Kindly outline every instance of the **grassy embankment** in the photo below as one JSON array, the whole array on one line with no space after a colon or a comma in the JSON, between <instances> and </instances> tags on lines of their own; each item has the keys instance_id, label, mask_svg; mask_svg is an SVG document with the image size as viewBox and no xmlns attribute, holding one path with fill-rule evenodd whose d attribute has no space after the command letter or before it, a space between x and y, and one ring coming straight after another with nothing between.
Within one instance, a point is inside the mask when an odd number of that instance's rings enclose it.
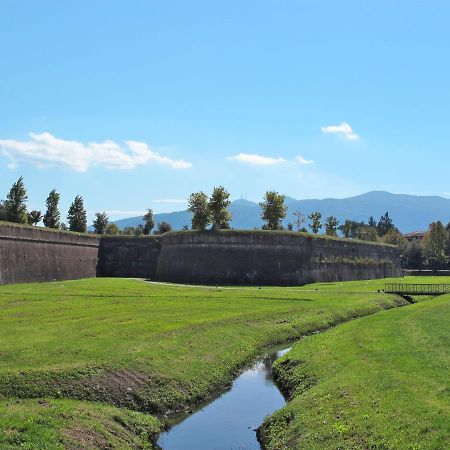
<instances>
[{"instance_id":1,"label":"grassy embankment","mask_svg":"<svg viewBox=\"0 0 450 450\"><path fill-rule=\"evenodd\" d=\"M356 282L311 285L300 288L200 288L150 284L135 280L111 279L85 280L0 287L0 448L103 448L109 444L115 448L136 448L150 446L149 439L162 424L149 414L159 416L174 409L188 408L226 385L240 367L259 353L265 346L304 335L345 321L406 303L399 297L376 292L384 287L384 281ZM438 282L450 281L439 278Z\"/></svg>"},{"instance_id":2,"label":"grassy embankment","mask_svg":"<svg viewBox=\"0 0 450 450\"><path fill-rule=\"evenodd\" d=\"M450 295L446 295L400 309L388 311L347 323L318 335L307 337L295 346L291 352L276 363L275 368L278 379L291 400L287 406L270 417L259 431L267 449L302 449L439 449L450 448Z\"/></svg>"},{"instance_id":3,"label":"grassy embankment","mask_svg":"<svg viewBox=\"0 0 450 450\"><path fill-rule=\"evenodd\" d=\"M19 446L26 448L40 448L32 442L46 442L46 448L56 448L60 445L81 445L84 439L96 441L127 442L130 447L138 447L133 438L144 443L149 437L141 436L143 428L153 433L158 428L158 422L145 414L131 413L131 409L160 416L171 410L189 407L225 386L240 367L259 353L265 346L323 329L351 318L373 313L405 302L395 296L378 293L383 284L379 282L338 284L319 291L307 286L303 288L199 288L150 284L136 280L114 279L92 279L86 280L34 284L0 286L0 418L0 448Z\"/></svg>"}]
</instances>

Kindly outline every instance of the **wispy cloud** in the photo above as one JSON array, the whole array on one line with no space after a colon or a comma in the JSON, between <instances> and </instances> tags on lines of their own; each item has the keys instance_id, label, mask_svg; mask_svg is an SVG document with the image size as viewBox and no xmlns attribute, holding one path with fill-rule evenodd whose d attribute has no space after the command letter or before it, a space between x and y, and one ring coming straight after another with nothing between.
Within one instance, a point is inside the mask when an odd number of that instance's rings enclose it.
<instances>
[{"instance_id":1,"label":"wispy cloud","mask_svg":"<svg viewBox=\"0 0 450 450\"><path fill-rule=\"evenodd\" d=\"M264 156L256 154L239 153L239 154L232 156L227 157L228 160L234 160L252 165L265 166L277 165L286 161L284 158L278 157L277 158Z\"/></svg>"},{"instance_id":2,"label":"wispy cloud","mask_svg":"<svg viewBox=\"0 0 450 450\"><path fill-rule=\"evenodd\" d=\"M342 124L337 125L333 125L321 127L321 131L324 133L329 134L337 134L342 137L349 140L358 140L359 136L355 133L354 133L352 128L348 123L344 122L340 123Z\"/></svg>"},{"instance_id":3,"label":"wispy cloud","mask_svg":"<svg viewBox=\"0 0 450 450\"><path fill-rule=\"evenodd\" d=\"M304 165L309 165L314 164L314 161L312 160L306 160L303 156L299 155L294 158L297 163Z\"/></svg>"},{"instance_id":4,"label":"wispy cloud","mask_svg":"<svg viewBox=\"0 0 450 450\"><path fill-rule=\"evenodd\" d=\"M108 169L132 169L152 162L176 169L188 169L193 165L183 160L175 160L154 151L145 142L131 141L126 141L124 145L120 145L110 139L102 142L91 142L85 143L60 139L47 132L39 134L30 133L31 141L0 140L0 148L3 154L11 160L10 167L15 167L20 163L28 163L38 167L45 167L58 165L65 166L82 173L93 167L104 167Z\"/></svg>"}]
</instances>

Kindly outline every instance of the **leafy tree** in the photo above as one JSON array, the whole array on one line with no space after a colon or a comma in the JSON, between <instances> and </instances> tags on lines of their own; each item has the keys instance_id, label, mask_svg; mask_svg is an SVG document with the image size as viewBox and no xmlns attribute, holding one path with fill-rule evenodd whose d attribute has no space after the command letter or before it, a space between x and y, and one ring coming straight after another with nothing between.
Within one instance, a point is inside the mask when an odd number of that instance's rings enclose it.
<instances>
[{"instance_id":1,"label":"leafy tree","mask_svg":"<svg viewBox=\"0 0 450 450\"><path fill-rule=\"evenodd\" d=\"M421 270L423 266L423 253L422 246L415 242L407 243L407 245L404 254L404 266L409 269L414 269Z\"/></svg>"},{"instance_id":2,"label":"leafy tree","mask_svg":"<svg viewBox=\"0 0 450 450\"><path fill-rule=\"evenodd\" d=\"M355 238L361 240L367 241L371 241L375 242L378 238L377 229L366 224L362 223L360 223L355 229Z\"/></svg>"},{"instance_id":3,"label":"leafy tree","mask_svg":"<svg viewBox=\"0 0 450 450\"><path fill-rule=\"evenodd\" d=\"M183 226L182 229L182 230L186 231L190 229L189 228L187 224Z\"/></svg>"},{"instance_id":4,"label":"leafy tree","mask_svg":"<svg viewBox=\"0 0 450 450\"><path fill-rule=\"evenodd\" d=\"M86 232L87 228L87 216L86 211L84 207L84 202L81 196L77 195L74 200L70 206L67 217L69 224L69 230L76 232Z\"/></svg>"},{"instance_id":5,"label":"leafy tree","mask_svg":"<svg viewBox=\"0 0 450 450\"><path fill-rule=\"evenodd\" d=\"M392 220L389 216L389 212L386 212L385 215L381 216L381 217L377 225L377 229L379 237L383 237L386 233L392 229L395 229L395 227Z\"/></svg>"},{"instance_id":6,"label":"leafy tree","mask_svg":"<svg viewBox=\"0 0 450 450\"><path fill-rule=\"evenodd\" d=\"M172 230L172 226L167 222L163 221L159 223L158 222L157 230L157 234L163 234Z\"/></svg>"},{"instance_id":7,"label":"leafy tree","mask_svg":"<svg viewBox=\"0 0 450 450\"><path fill-rule=\"evenodd\" d=\"M120 230L116 223L108 223L107 227L106 228L106 233L104 234L113 235L118 235L120 234Z\"/></svg>"},{"instance_id":8,"label":"leafy tree","mask_svg":"<svg viewBox=\"0 0 450 450\"><path fill-rule=\"evenodd\" d=\"M60 195L54 188L49 194L48 198L46 200L46 212L43 219L44 225L49 228L58 229L60 225L60 216L59 205Z\"/></svg>"},{"instance_id":9,"label":"leafy tree","mask_svg":"<svg viewBox=\"0 0 450 450\"><path fill-rule=\"evenodd\" d=\"M343 224L339 226L339 230L342 232L345 238L351 238L352 236L353 231L354 227L353 224L355 223L352 221L347 219Z\"/></svg>"},{"instance_id":10,"label":"leafy tree","mask_svg":"<svg viewBox=\"0 0 450 450\"><path fill-rule=\"evenodd\" d=\"M288 231L293 231L293 224L289 222L287 226Z\"/></svg>"},{"instance_id":11,"label":"leafy tree","mask_svg":"<svg viewBox=\"0 0 450 450\"><path fill-rule=\"evenodd\" d=\"M197 192L190 195L188 203L188 210L193 214L192 221L192 230L205 230L210 223L209 211L208 204L208 199L206 195L202 192Z\"/></svg>"},{"instance_id":12,"label":"leafy tree","mask_svg":"<svg viewBox=\"0 0 450 450\"><path fill-rule=\"evenodd\" d=\"M26 204L28 198L26 189L23 180L22 175L12 186L9 192L5 203L6 215L7 220L11 222L20 223L28 223L28 215L27 211Z\"/></svg>"},{"instance_id":13,"label":"leafy tree","mask_svg":"<svg viewBox=\"0 0 450 450\"><path fill-rule=\"evenodd\" d=\"M150 235L152 230L153 229L155 224L154 221L154 217L152 209L148 209L146 213L143 217L144 222L145 222L143 230L143 234L146 235Z\"/></svg>"},{"instance_id":14,"label":"leafy tree","mask_svg":"<svg viewBox=\"0 0 450 450\"><path fill-rule=\"evenodd\" d=\"M134 236L138 237L144 234L144 226L141 224L138 225L138 226L134 228Z\"/></svg>"},{"instance_id":15,"label":"leafy tree","mask_svg":"<svg viewBox=\"0 0 450 450\"><path fill-rule=\"evenodd\" d=\"M368 226L375 228L377 227L377 223L373 217L374 216L370 216L368 220Z\"/></svg>"},{"instance_id":16,"label":"leafy tree","mask_svg":"<svg viewBox=\"0 0 450 450\"><path fill-rule=\"evenodd\" d=\"M261 216L262 219L265 223L262 229L273 230L278 230L282 229L281 223L282 219L286 217L287 208L284 202L285 200L285 196L275 191L267 191L264 198L263 202L259 203L262 209Z\"/></svg>"},{"instance_id":17,"label":"leafy tree","mask_svg":"<svg viewBox=\"0 0 450 450\"><path fill-rule=\"evenodd\" d=\"M339 223L338 219L334 216L330 216L326 218L325 225L326 235L332 236L336 236Z\"/></svg>"},{"instance_id":18,"label":"leafy tree","mask_svg":"<svg viewBox=\"0 0 450 450\"><path fill-rule=\"evenodd\" d=\"M95 215L95 219L93 222L94 229L96 234L105 234L108 226L109 220L108 216L107 216L106 212L101 212L103 213L96 212Z\"/></svg>"},{"instance_id":19,"label":"leafy tree","mask_svg":"<svg viewBox=\"0 0 450 450\"><path fill-rule=\"evenodd\" d=\"M446 248L448 235L446 230L440 221L430 223L428 231L424 237L423 242L423 250L429 267L435 271L447 263L448 259L446 252Z\"/></svg>"},{"instance_id":20,"label":"leafy tree","mask_svg":"<svg viewBox=\"0 0 450 450\"><path fill-rule=\"evenodd\" d=\"M6 221L7 219L6 205L4 204L7 203L3 200L0 200L0 221Z\"/></svg>"},{"instance_id":21,"label":"leafy tree","mask_svg":"<svg viewBox=\"0 0 450 450\"><path fill-rule=\"evenodd\" d=\"M213 229L229 229L230 227L229 223L231 219L231 214L228 209L231 202L229 201L230 194L224 187L220 186L214 188L208 204L208 209Z\"/></svg>"},{"instance_id":22,"label":"leafy tree","mask_svg":"<svg viewBox=\"0 0 450 450\"><path fill-rule=\"evenodd\" d=\"M42 217L42 212L37 210L32 210L28 215L28 223L31 225L36 225L42 220L43 216Z\"/></svg>"},{"instance_id":23,"label":"leafy tree","mask_svg":"<svg viewBox=\"0 0 450 450\"><path fill-rule=\"evenodd\" d=\"M301 231L302 226L303 224L306 220L305 216L299 211L293 211L293 213L292 213L295 218L294 221L297 231Z\"/></svg>"},{"instance_id":24,"label":"leafy tree","mask_svg":"<svg viewBox=\"0 0 450 450\"><path fill-rule=\"evenodd\" d=\"M320 221L322 216L320 212L317 211L312 213L307 217L312 221L309 226L314 234L317 234L323 226Z\"/></svg>"}]
</instances>

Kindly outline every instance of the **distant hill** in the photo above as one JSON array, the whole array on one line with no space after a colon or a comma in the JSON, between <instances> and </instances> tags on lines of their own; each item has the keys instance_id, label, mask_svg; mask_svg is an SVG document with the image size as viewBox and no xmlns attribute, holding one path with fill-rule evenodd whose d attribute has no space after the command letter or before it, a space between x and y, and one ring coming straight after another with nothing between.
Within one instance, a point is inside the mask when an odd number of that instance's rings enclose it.
<instances>
[{"instance_id":1,"label":"distant hill","mask_svg":"<svg viewBox=\"0 0 450 450\"><path fill-rule=\"evenodd\" d=\"M450 199L437 196L418 196L402 194L396 194L380 191L374 191L357 196L341 199L324 199L298 200L291 198L286 198L286 203L288 207L288 215L284 221L284 225L294 220L292 212L299 211L306 216L314 211L320 211L323 218L332 215L336 216L341 222L347 219L358 221L366 221L372 215L377 221L387 210L396 225L402 232L407 232L419 230L425 230L432 221L440 220L445 224L450 221ZM233 218L230 226L237 229L252 229L256 227L261 227L260 210L258 203L242 199L231 202L230 209ZM155 214L155 223L163 221L169 222L174 229L181 229L185 225L190 226L191 216L188 211L178 211L170 213ZM119 220L115 222L121 229L127 226L135 226L142 222L142 217L133 217Z\"/></svg>"}]
</instances>

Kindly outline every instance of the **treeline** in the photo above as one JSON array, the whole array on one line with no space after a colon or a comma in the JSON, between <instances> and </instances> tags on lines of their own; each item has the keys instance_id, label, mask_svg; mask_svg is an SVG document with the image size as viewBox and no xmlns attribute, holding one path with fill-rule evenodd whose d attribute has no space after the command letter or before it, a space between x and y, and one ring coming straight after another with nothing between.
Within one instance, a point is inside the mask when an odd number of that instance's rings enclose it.
<instances>
[{"instance_id":1,"label":"treeline","mask_svg":"<svg viewBox=\"0 0 450 450\"><path fill-rule=\"evenodd\" d=\"M44 215L41 210L28 211L27 204L28 198L27 191L24 184L23 177L20 177L12 186L6 197L6 200L0 200L0 221L5 221L22 224L37 225L42 221L45 227L55 229L66 230L83 233L87 233L87 211L85 210L83 196L77 195L71 204L67 216L67 224L61 221L61 216L59 207L60 199L60 195L54 188L49 194L45 202L46 209ZM116 224L110 223L106 212L96 212L94 221L93 222L94 232L98 234L109 234L113 235L122 234L138 235L141 234L150 234L154 226L152 210L148 210L144 218L146 225L141 225L138 227L129 227L121 231ZM160 234L171 230L171 226L166 222L162 222L157 225L155 233Z\"/></svg>"},{"instance_id":2,"label":"treeline","mask_svg":"<svg viewBox=\"0 0 450 450\"><path fill-rule=\"evenodd\" d=\"M394 224L387 211L377 222L372 216L365 222L346 220L342 223L334 216L329 216L322 220L322 215L318 210L305 217L300 211L292 211L292 221L287 224L287 230L317 234L321 232L329 236L343 235L345 238L392 244L399 247L403 267L413 269L450 269L450 223L445 227L440 221L431 223L423 240L419 242L408 242ZM67 217L67 225L61 221L59 207L60 195L54 188L49 194L45 202L46 209L44 214L39 210L27 211L27 191L21 176L12 186L5 200L0 200L0 220L33 225L38 225L42 220L45 227L87 233L87 214L82 196L77 195L70 206ZM210 228L214 230L229 229L232 217L229 210L230 194L223 186L214 188L209 198L204 192L191 193L188 202L188 210L192 213L191 230L205 230ZM123 235L139 235L162 234L172 230L171 224L163 221L155 225L153 210L149 209L143 217L143 223L135 227L126 227L121 231L116 224L110 223L106 212L96 212L93 224L94 232L98 234ZM288 208L285 203L285 196L275 191L267 191L259 204L261 208L262 230L283 230L282 220L286 218ZM182 229L189 230L187 223Z\"/></svg>"}]
</instances>

